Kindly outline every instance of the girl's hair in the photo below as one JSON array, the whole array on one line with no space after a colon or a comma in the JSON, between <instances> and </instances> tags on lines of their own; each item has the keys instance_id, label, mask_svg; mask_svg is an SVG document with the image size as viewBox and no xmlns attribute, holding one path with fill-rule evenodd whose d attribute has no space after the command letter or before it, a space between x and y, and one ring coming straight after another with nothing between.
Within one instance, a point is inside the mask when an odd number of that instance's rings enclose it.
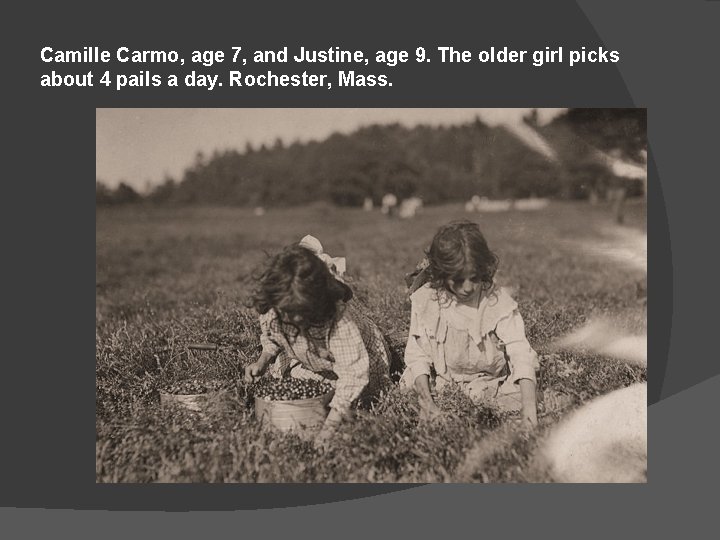
<instances>
[{"instance_id":1,"label":"girl's hair","mask_svg":"<svg viewBox=\"0 0 720 540\"><path fill-rule=\"evenodd\" d=\"M485 290L490 289L499 263L498 257L490 250L486 241L477 224L466 220L450 222L439 229L426 253L428 262L429 282L432 288L438 290L446 289L446 282L461 274L468 267L475 269L477 276L481 281Z\"/></svg>"},{"instance_id":2,"label":"girl's hair","mask_svg":"<svg viewBox=\"0 0 720 540\"><path fill-rule=\"evenodd\" d=\"M264 267L254 276L257 282L248 305L255 308L261 315L273 308L285 313L299 315L311 325L321 325L334 319L337 313L336 303L340 300L349 301L353 295L352 290L333 276L325 263L310 250L304 247L295 245L286 248L278 254L269 258Z\"/></svg>"}]
</instances>

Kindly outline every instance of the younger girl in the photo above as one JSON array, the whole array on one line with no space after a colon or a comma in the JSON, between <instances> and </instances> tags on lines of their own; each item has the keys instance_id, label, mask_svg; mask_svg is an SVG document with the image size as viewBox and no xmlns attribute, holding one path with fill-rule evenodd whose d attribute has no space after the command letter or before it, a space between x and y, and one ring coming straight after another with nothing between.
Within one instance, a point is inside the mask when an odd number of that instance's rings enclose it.
<instances>
[{"instance_id":1,"label":"younger girl","mask_svg":"<svg viewBox=\"0 0 720 540\"><path fill-rule=\"evenodd\" d=\"M472 400L489 402L504 411L520 411L522 420L529 425L537 424L536 384L537 356L525 337L524 324L516 303L505 290L496 286L494 280L498 259L490 250L477 224L467 221L459 221L443 226L434 237L425 260L411 277L411 323L405 354L406 369L401 380L402 385L414 388L418 394L423 416L432 418L441 412L432 398L430 386L433 372L437 390L448 384L457 384Z\"/></svg>"},{"instance_id":2,"label":"younger girl","mask_svg":"<svg viewBox=\"0 0 720 540\"><path fill-rule=\"evenodd\" d=\"M261 376L266 370L271 361L275 360L275 375L330 381L336 390L330 404L330 413L315 441L321 444L327 441L343 418L347 416L353 404L359 400L375 396L389 381L389 356L384 339L377 327L369 320L354 312L350 312L346 304L352 297L352 290L331 272L336 270L333 260L323 253L316 239L307 236L302 245L288 247L271 259L259 277L252 299L252 305L260 315L262 353L257 361L245 368L245 377L248 383Z\"/></svg>"}]
</instances>

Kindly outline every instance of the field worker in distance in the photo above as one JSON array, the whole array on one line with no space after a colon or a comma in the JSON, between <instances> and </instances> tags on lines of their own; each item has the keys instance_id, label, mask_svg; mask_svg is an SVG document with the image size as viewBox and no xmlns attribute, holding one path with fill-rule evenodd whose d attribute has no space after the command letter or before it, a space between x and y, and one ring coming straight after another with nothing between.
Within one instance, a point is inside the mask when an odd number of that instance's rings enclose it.
<instances>
[{"instance_id":1,"label":"field worker in distance","mask_svg":"<svg viewBox=\"0 0 720 540\"><path fill-rule=\"evenodd\" d=\"M407 279L411 294L411 320L405 355L406 368L400 381L402 387L415 389L418 395L422 418L431 419L440 415L441 411L434 401L431 391L431 377L434 370L434 382L438 391L448 384L457 384L474 402L484 402L505 412L519 412L524 426L537 425L536 378L539 362L525 335L524 324L516 303L504 289L496 286L493 281L499 260L490 250L477 224L469 221L457 221L441 227L433 239L424 259Z\"/></svg>"},{"instance_id":2,"label":"field worker in distance","mask_svg":"<svg viewBox=\"0 0 720 540\"><path fill-rule=\"evenodd\" d=\"M350 416L352 407L375 397L389 384L389 354L384 338L374 323L345 304L353 297L352 290L342 280L341 274L344 270L344 259L335 259L323 253L320 243L313 237L307 235L300 244L291 246L269 259L259 276L250 302L260 315L262 353L258 360L245 368L245 381L251 382L263 375L272 361L276 361L271 372L276 377L292 377L330 382L334 387L334 395L330 403L330 413L314 441L321 446L327 443L342 420Z\"/></svg>"}]
</instances>

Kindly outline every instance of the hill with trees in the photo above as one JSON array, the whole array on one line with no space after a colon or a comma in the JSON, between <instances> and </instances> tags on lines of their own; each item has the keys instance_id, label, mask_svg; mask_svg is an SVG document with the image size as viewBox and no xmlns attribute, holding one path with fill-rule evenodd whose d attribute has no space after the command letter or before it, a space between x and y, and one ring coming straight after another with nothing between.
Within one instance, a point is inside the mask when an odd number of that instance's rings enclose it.
<instances>
[{"instance_id":1,"label":"hill with trees","mask_svg":"<svg viewBox=\"0 0 720 540\"><path fill-rule=\"evenodd\" d=\"M464 125L431 127L426 125L407 128L399 124L365 126L348 135L335 133L324 140L286 145L280 138L272 145L216 152L209 156L198 153L192 166L187 168L179 180L167 178L143 198L125 183L112 191L98 181L96 185L97 204L131 203L141 199L158 204L202 204L252 206L288 206L323 200L345 206L359 206L367 196L377 204L385 193L395 193L400 199L417 195L427 204L466 200L475 194L491 198L548 197L586 197L583 186L602 181L611 173L595 159L595 152L621 149L623 157L635 156L646 144L645 111L636 109L571 109L547 126L538 127L532 114L525 121L545 137L556 151L558 158L554 160L530 148L508 129L502 126L490 127L478 119Z\"/></svg>"}]
</instances>

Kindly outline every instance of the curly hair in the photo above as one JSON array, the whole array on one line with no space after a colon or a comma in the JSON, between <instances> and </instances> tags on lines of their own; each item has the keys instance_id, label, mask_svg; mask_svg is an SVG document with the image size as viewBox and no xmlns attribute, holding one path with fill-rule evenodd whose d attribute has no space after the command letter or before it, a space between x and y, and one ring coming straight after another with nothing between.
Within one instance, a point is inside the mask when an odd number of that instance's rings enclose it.
<instances>
[{"instance_id":1,"label":"curly hair","mask_svg":"<svg viewBox=\"0 0 720 540\"><path fill-rule=\"evenodd\" d=\"M310 250L304 247L294 245L267 259L265 266L253 275L257 282L247 306L255 308L258 313L263 314L272 309L291 315L299 315L311 325L318 326L333 320L337 313L336 303L341 300L348 301L353 297L352 290L333 276L325 263Z\"/></svg>"},{"instance_id":2,"label":"curly hair","mask_svg":"<svg viewBox=\"0 0 720 540\"><path fill-rule=\"evenodd\" d=\"M477 224L466 220L452 222L440 228L434 237L426 255L428 262L429 283L432 288L438 290L443 290L447 288L447 282L458 276L468 267L475 269L477 276L482 282L484 291L492 287L494 278L499 262L498 257L490 250L486 241Z\"/></svg>"}]
</instances>

